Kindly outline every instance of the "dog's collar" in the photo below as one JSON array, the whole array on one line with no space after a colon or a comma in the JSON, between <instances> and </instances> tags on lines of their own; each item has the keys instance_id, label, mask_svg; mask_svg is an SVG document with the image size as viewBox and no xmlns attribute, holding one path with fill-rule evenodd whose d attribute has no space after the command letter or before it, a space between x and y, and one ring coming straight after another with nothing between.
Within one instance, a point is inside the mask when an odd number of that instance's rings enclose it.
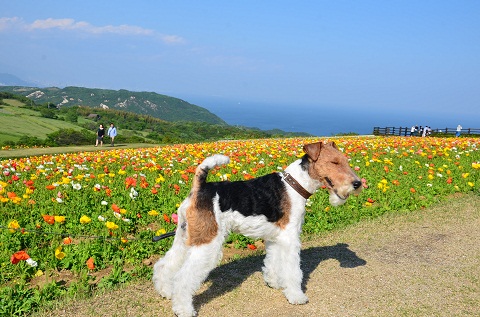
<instances>
[{"instance_id":1,"label":"dog's collar","mask_svg":"<svg viewBox=\"0 0 480 317\"><path fill-rule=\"evenodd\" d=\"M306 199L313 195L303 187L288 173L282 173L283 177L283 180L288 183L291 187L297 191L300 195Z\"/></svg>"}]
</instances>

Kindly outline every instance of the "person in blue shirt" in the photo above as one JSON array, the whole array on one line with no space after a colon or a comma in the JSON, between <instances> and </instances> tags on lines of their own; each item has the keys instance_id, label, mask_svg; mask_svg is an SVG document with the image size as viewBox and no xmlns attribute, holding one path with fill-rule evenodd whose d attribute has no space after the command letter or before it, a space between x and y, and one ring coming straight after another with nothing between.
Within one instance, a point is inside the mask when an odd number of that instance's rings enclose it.
<instances>
[{"instance_id":1,"label":"person in blue shirt","mask_svg":"<svg viewBox=\"0 0 480 317\"><path fill-rule=\"evenodd\" d=\"M110 126L107 132L107 134L111 139L111 146L114 146L114 140L117 134L117 130L113 123L110 123Z\"/></svg>"}]
</instances>

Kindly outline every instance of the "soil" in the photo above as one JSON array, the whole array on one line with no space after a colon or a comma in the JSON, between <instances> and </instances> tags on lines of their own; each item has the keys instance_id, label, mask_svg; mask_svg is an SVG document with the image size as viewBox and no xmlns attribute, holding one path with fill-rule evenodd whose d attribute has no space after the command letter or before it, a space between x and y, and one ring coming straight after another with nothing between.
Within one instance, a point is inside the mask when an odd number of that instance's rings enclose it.
<instances>
[{"instance_id":1,"label":"soil","mask_svg":"<svg viewBox=\"0 0 480 317\"><path fill-rule=\"evenodd\" d=\"M304 288L310 301L304 305L290 305L280 291L267 287L262 280L261 269L264 256L257 251L257 255L242 257L227 249L228 256L236 259L223 264L215 269L194 298L194 304L200 316L276 316L462 316L480 316L480 196L472 194L454 198L432 208L409 213L389 214L374 220L367 220L340 230L309 238L304 244L301 256L304 275ZM39 313L36 317L77 316L118 316L173 316L170 301L162 298L156 293L150 281L140 281L86 300L75 300L59 304L55 310Z\"/></svg>"}]
</instances>

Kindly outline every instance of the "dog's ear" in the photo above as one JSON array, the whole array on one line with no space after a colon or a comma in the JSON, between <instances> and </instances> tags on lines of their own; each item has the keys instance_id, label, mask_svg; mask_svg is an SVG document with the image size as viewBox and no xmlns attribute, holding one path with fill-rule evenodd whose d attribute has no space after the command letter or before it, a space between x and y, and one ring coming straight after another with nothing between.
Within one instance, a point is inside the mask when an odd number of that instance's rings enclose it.
<instances>
[{"instance_id":1,"label":"dog's ear","mask_svg":"<svg viewBox=\"0 0 480 317\"><path fill-rule=\"evenodd\" d=\"M330 144L333 148L338 150L338 147L334 141L331 141Z\"/></svg>"},{"instance_id":2,"label":"dog's ear","mask_svg":"<svg viewBox=\"0 0 480 317\"><path fill-rule=\"evenodd\" d=\"M324 145L323 142L316 142L318 143L313 143L304 145L303 148L304 152L314 161L318 161L317 160L320 154L321 149Z\"/></svg>"}]
</instances>

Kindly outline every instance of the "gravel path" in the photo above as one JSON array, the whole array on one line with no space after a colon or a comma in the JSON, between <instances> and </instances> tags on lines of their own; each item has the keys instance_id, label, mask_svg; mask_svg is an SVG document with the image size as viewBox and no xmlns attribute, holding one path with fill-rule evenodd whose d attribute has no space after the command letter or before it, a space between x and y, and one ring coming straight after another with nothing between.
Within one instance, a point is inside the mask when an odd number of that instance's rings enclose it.
<instances>
[{"instance_id":1,"label":"gravel path","mask_svg":"<svg viewBox=\"0 0 480 317\"><path fill-rule=\"evenodd\" d=\"M200 316L276 316L447 316L480 316L480 197L474 194L455 198L433 208L406 214L387 215L378 219L361 223L305 241L301 256L306 293L310 300L309 304L297 306L288 304L282 293L264 285L261 274L263 255L236 260L215 269L195 298L195 304ZM156 294L151 283L151 282L138 283L86 300L73 301L55 310L35 315L44 317L69 316L130 316L173 316L169 302Z\"/></svg>"}]
</instances>

